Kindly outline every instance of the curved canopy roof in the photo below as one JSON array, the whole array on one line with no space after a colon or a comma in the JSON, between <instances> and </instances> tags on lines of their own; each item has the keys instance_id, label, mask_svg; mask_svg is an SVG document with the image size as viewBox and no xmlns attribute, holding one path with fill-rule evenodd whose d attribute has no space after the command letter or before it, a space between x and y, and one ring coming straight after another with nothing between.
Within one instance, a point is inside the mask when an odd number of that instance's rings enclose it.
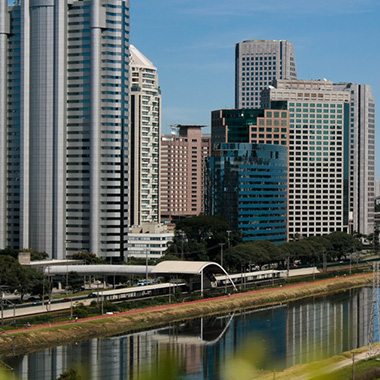
<instances>
[{"instance_id":1,"label":"curved canopy roof","mask_svg":"<svg viewBox=\"0 0 380 380\"><path fill-rule=\"evenodd\" d=\"M43 271L49 276L60 275L64 275L71 271L77 272L80 275L142 275L146 273L160 275L202 275L204 272L216 274L225 274L234 286L235 286L233 281L223 267L217 263L213 262L199 261L163 261L155 266L133 265L67 265L47 266Z\"/></svg>"},{"instance_id":2,"label":"curved canopy roof","mask_svg":"<svg viewBox=\"0 0 380 380\"><path fill-rule=\"evenodd\" d=\"M218 264L214 262L208 262L198 261L194 262L190 261L162 261L154 267L151 273L154 274L179 274L200 275L203 270L207 268L209 270L214 273L225 273L222 267Z\"/></svg>"}]
</instances>

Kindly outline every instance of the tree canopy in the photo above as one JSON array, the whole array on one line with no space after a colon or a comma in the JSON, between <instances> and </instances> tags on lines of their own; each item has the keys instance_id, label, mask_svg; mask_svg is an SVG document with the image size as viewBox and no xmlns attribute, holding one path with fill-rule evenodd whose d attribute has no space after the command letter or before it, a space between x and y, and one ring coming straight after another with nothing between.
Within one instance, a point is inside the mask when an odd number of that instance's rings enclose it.
<instances>
[{"instance_id":1,"label":"tree canopy","mask_svg":"<svg viewBox=\"0 0 380 380\"><path fill-rule=\"evenodd\" d=\"M77 252L72 255L72 259L77 260L82 260L86 263L84 264L100 264L104 263L103 259L100 258L96 256L96 254L90 252L84 251L81 251Z\"/></svg>"},{"instance_id":2,"label":"tree canopy","mask_svg":"<svg viewBox=\"0 0 380 380\"><path fill-rule=\"evenodd\" d=\"M219 216L196 216L182 219L176 223L176 231L182 231L185 235L188 241L201 242L220 233L226 234L226 231L230 229L228 222L223 218Z\"/></svg>"},{"instance_id":3,"label":"tree canopy","mask_svg":"<svg viewBox=\"0 0 380 380\"><path fill-rule=\"evenodd\" d=\"M322 262L325 254L327 260L337 260L342 258L353 252L353 250L361 250L361 242L355 237L343 232L334 232L324 236L313 236L294 241L281 244L279 247L284 253L287 256L292 260L296 259L300 260L305 264L314 264Z\"/></svg>"},{"instance_id":4,"label":"tree canopy","mask_svg":"<svg viewBox=\"0 0 380 380\"><path fill-rule=\"evenodd\" d=\"M81 290L83 286L83 277L81 276L76 272L75 272L72 271L67 274L67 278L69 290L70 290L74 293L75 293Z\"/></svg>"},{"instance_id":5,"label":"tree canopy","mask_svg":"<svg viewBox=\"0 0 380 380\"><path fill-rule=\"evenodd\" d=\"M9 248L5 248L5 249L0 250L0 255L3 256L10 256L16 259L18 258L19 250Z\"/></svg>"},{"instance_id":6,"label":"tree canopy","mask_svg":"<svg viewBox=\"0 0 380 380\"><path fill-rule=\"evenodd\" d=\"M77 370L72 368L72 369L67 370L62 373L61 374L57 379L58 380L82 380L83 378L79 373Z\"/></svg>"},{"instance_id":7,"label":"tree canopy","mask_svg":"<svg viewBox=\"0 0 380 380\"><path fill-rule=\"evenodd\" d=\"M232 246L242 241L241 234L237 231L231 230L227 221L223 218L219 216L204 216L203 215L182 219L177 222L174 239L167 249L166 254L174 255L181 258L183 254L185 260L204 261L220 261L221 251L220 243L224 244L224 249L228 248L228 243Z\"/></svg>"},{"instance_id":8,"label":"tree canopy","mask_svg":"<svg viewBox=\"0 0 380 380\"><path fill-rule=\"evenodd\" d=\"M0 284L6 291L11 292L18 291L21 295L21 300L26 293L38 295L42 295L43 281L43 273L33 268L24 267L19 264L17 260L10 256L0 256Z\"/></svg>"},{"instance_id":9,"label":"tree canopy","mask_svg":"<svg viewBox=\"0 0 380 380\"><path fill-rule=\"evenodd\" d=\"M353 236L343 232L333 232L325 237L331 242L332 248L336 255L338 259L346 256L351 253L355 250L362 250L362 245L359 239L358 239Z\"/></svg>"},{"instance_id":10,"label":"tree canopy","mask_svg":"<svg viewBox=\"0 0 380 380\"><path fill-rule=\"evenodd\" d=\"M259 266L260 268L265 264L273 262L277 262L283 259L283 253L274 243L264 240L258 240L256 241L239 244L226 250L224 257L224 261L228 269L234 271L240 271L242 267L255 266Z\"/></svg>"}]
</instances>

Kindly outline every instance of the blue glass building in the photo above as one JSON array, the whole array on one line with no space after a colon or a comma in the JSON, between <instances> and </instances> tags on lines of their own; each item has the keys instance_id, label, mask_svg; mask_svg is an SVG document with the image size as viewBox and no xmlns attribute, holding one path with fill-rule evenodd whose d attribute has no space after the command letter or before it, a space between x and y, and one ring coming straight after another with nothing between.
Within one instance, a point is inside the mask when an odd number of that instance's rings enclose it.
<instances>
[{"instance_id":1,"label":"blue glass building","mask_svg":"<svg viewBox=\"0 0 380 380\"><path fill-rule=\"evenodd\" d=\"M221 215L227 220L232 228L241 230L244 241L263 240L269 240L277 244L287 242L287 147L278 145L239 143L222 143L214 146L213 154L209 162L209 213L213 215Z\"/></svg>"}]
</instances>

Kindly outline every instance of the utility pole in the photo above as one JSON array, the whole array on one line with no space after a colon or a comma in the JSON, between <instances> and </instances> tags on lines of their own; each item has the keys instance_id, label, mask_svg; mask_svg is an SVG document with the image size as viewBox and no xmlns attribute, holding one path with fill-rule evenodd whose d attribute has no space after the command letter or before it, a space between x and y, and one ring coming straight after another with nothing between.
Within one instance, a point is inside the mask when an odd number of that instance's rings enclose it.
<instances>
[{"instance_id":1,"label":"utility pole","mask_svg":"<svg viewBox=\"0 0 380 380\"><path fill-rule=\"evenodd\" d=\"M146 246L146 285L148 285L148 246Z\"/></svg>"},{"instance_id":2,"label":"utility pole","mask_svg":"<svg viewBox=\"0 0 380 380\"><path fill-rule=\"evenodd\" d=\"M231 230L228 230L226 231L228 235L228 248L230 248L230 238Z\"/></svg>"},{"instance_id":3,"label":"utility pole","mask_svg":"<svg viewBox=\"0 0 380 380\"><path fill-rule=\"evenodd\" d=\"M184 237L182 233L181 236L181 261L184 261Z\"/></svg>"},{"instance_id":4,"label":"utility pole","mask_svg":"<svg viewBox=\"0 0 380 380\"><path fill-rule=\"evenodd\" d=\"M3 329L4 325L4 303L3 305L4 299L4 294L3 290L0 290L1 294L1 326Z\"/></svg>"},{"instance_id":5,"label":"utility pole","mask_svg":"<svg viewBox=\"0 0 380 380\"><path fill-rule=\"evenodd\" d=\"M287 280L289 279L290 269L290 255L288 252L287 259Z\"/></svg>"},{"instance_id":6,"label":"utility pole","mask_svg":"<svg viewBox=\"0 0 380 380\"><path fill-rule=\"evenodd\" d=\"M349 273L351 276L352 270L352 255L350 252L350 268Z\"/></svg>"},{"instance_id":7,"label":"utility pole","mask_svg":"<svg viewBox=\"0 0 380 380\"><path fill-rule=\"evenodd\" d=\"M221 265L223 268L223 245L224 247L225 243L219 243L219 244L221 248Z\"/></svg>"},{"instance_id":8,"label":"utility pole","mask_svg":"<svg viewBox=\"0 0 380 380\"><path fill-rule=\"evenodd\" d=\"M372 296L372 304L370 317L370 321L368 329L368 351L367 356L371 357L377 353L377 351L374 347L375 339L374 334L375 336L375 320L377 320L377 328L379 332L380 323L379 319L380 315L380 308L379 301L380 303L379 290L380 285L379 272L379 262L373 262L373 273Z\"/></svg>"},{"instance_id":9,"label":"utility pole","mask_svg":"<svg viewBox=\"0 0 380 380\"><path fill-rule=\"evenodd\" d=\"M45 265L43 268L43 275L42 277L43 281L42 285L43 283L43 287L42 302L42 306L44 306L45 292Z\"/></svg>"}]
</instances>

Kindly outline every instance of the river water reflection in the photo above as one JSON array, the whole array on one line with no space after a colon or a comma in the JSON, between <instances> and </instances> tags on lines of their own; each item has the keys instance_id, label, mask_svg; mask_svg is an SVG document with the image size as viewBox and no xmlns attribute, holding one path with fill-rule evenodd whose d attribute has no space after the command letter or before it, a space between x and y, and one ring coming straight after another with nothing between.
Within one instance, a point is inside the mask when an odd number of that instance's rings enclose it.
<instances>
[{"instance_id":1,"label":"river water reflection","mask_svg":"<svg viewBox=\"0 0 380 380\"><path fill-rule=\"evenodd\" d=\"M225 315L186 321L164 327L116 337L92 339L83 343L66 345L26 355L3 359L6 363L15 369L14 379L43 380L54 380L66 369L81 366L86 369L88 380L115 380L138 379L146 374L150 368L160 372L164 354L174 355L182 373L181 379L208 379L212 380L223 379L224 367L231 365L234 355L244 351L246 357L258 360L260 369L280 370L304 362L318 359L322 356L326 357L368 344L372 302L372 288L363 288L335 295L299 301L266 309L236 312ZM375 325L375 340L378 341L378 331Z\"/></svg>"}]
</instances>

